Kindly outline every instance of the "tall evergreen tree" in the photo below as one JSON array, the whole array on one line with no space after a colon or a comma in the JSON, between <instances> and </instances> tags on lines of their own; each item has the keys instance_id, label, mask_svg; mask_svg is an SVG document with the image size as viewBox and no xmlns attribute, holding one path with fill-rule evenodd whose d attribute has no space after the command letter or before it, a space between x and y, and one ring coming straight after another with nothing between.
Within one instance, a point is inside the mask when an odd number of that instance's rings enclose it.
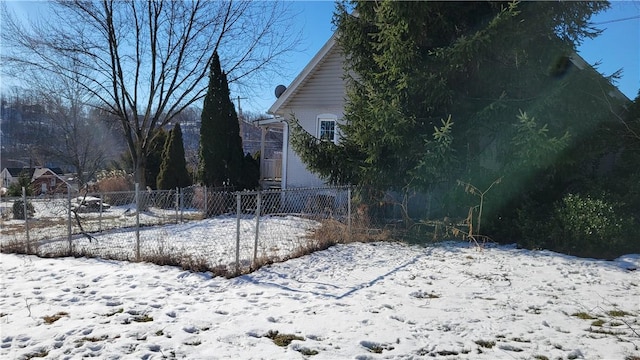
<instances>
[{"instance_id":1,"label":"tall evergreen tree","mask_svg":"<svg viewBox=\"0 0 640 360\"><path fill-rule=\"evenodd\" d=\"M164 148L168 138L168 133L162 128L156 129L156 135L152 138L146 161L147 166L145 170L145 177L147 186L155 189L157 184L156 183L160 170Z\"/></svg>"},{"instance_id":2,"label":"tall evergreen tree","mask_svg":"<svg viewBox=\"0 0 640 360\"><path fill-rule=\"evenodd\" d=\"M241 179L238 188L245 190L253 190L258 188L260 184L259 185L260 170L259 163L259 159L254 158L251 154L247 153L243 159Z\"/></svg>"},{"instance_id":3,"label":"tall evergreen tree","mask_svg":"<svg viewBox=\"0 0 640 360\"><path fill-rule=\"evenodd\" d=\"M224 186L240 186L243 160L242 140L240 134L238 119L234 106L230 98L230 93L227 80L227 75L221 69L217 51L213 57L209 79L209 86L204 101L201 119L200 138L200 152L198 172L198 178L204 185L217 187Z\"/></svg>"},{"instance_id":4,"label":"tall evergreen tree","mask_svg":"<svg viewBox=\"0 0 640 360\"><path fill-rule=\"evenodd\" d=\"M176 123L174 127L170 132L165 144L162 156L162 162L157 180L157 188L160 190L166 190L185 187L191 185L191 180L186 165L182 133L180 124Z\"/></svg>"},{"instance_id":5,"label":"tall evergreen tree","mask_svg":"<svg viewBox=\"0 0 640 360\"><path fill-rule=\"evenodd\" d=\"M583 72L571 61L577 45L584 39L596 36L600 32L587 24L591 15L607 8L608 2L401 2L383 0L379 1L347 1L339 4L334 18L338 34L338 43L345 54L348 83L342 142L337 145L311 141L309 137L301 136L291 143L310 169L335 182L353 182L385 190L404 190L408 188L429 191L447 179L433 174L447 174L449 184L461 179L484 188L520 159L514 159L514 139L525 124L519 123L519 116L524 113L540 122L539 127L549 132L539 139L555 144L569 132L571 146L579 146L602 122L609 121L607 100L601 95L611 86L587 66ZM569 171L570 157L561 157L551 163L556 171ZM589 156L604 149L593 146L588 149ZM601 94L585 95L591 89ZM554 154L561 156L559 146ZM547 150L541 143L537 148Z\"/></svg>"}]
</instances>

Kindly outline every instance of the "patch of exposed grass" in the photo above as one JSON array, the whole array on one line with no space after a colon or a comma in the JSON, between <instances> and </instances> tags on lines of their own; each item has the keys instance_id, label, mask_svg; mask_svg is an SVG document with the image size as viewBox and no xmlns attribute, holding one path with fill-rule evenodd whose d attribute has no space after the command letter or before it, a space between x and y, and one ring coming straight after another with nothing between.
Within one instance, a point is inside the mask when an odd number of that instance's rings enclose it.
<instances>
[{"instance_id":1,"label":"patch of exposed grass","mask_svg":"<svg viewBox=\"0 0 640 360\"><path fill-rule=\"evenodd\" d=\"M35 358L43 358L47 357L49 352L48 350L44 348L41 348L36 351L25 355L20 359L22 359L27 360Z\"/></svg>"},{"instance_id":2,"label":"patch of exposed grass","mask_svg":"<svg viewBox=\"0 0 640 360\"><path fill-rule=\"evenodd\" d=\"M475 343L480 346L486 348L490 349L494 347L496 344L496 342L491 340L476 340Z\"/></svg>"},{"instance_id":3,"label":"patch of exposed grass","mask_svg":"<svg viewBox=\"0 0 640 360\"><path fill-rule=\"evenodd\" d=\"M140 315L133 317L132 321L133 320L135 322L149 322L153 321L153 317L150 316L146 314L142 314L144 315Z\"/></svg>"},{"instance_id":4,"label":"patch of exposed grass","mask_svg":"<svg viewBox=\"0 0 640 360\"><path fill-rule=\"evenodd\" d=\"M279 346L284 347L288 346L292 341L297 340L304 341L304 338L293 334L281 334L277 331L271 329L264 337L271 339L275 344Z\"/></svg>"},{"instance_id":5,"label":"patch of exposed grass","mask_svg":"<svg viewBox=\"0 0 640 360\"><path fill-rule=\"evenodd\" d=\"M184 342L184 345L193 346L198 346L202 344L201 340L193 340L195 341Z\"/></svg>"},{"instance_id":6,"label":"patch of exposed grass","mask_svg":"<svg viewBox=\"0 0 640 360\"><path fill-rule=\"evenodd\" d=\"M394 347L389 345L381 344L373 342L366 341L362 341L364 342L361 342L361 345L368 349L370 352L379 354L386 350L388 351L394 349Z\"/></svg>"},{"instance_id":7,"label":"patch of exposed grass","mask_svg":"<svg viewBox=\"0 0 640 360\"><path fill-rule=\"evenodd\" d=\"M585 312L576 312L578 313L574 313L570 316L572 316L585 320L595 320L598 318L593 316Z\"/></svg>"},{"instance_id":8,"label":"patch of exposed grass","mask_svg":"<svg viewBox=\"0 0 640 360\"><path fill-rule=\"evenodd\" d=\"M593 321L591 325L591 326L595 326L600 327L604 325L605 323L605 321L601 319L596 319L598 320Z\"/></svg>"},{"instance_id":9,"label":"patch of exposed grass","mask_svg":"<svg viewBox=\"0 0 640 360\"><path fill-rule=\"evenodd\" d=\"M612 311L608 311L607 314L608 315L612 317L622 317L632 315L632 314L622 310L610 310Z\"/></svg>"},{"instance_id":10,"label":"patch of exposed grass","mask_svg":"<svg viewBox=\"0 0 640 360\"><path fill-rule=\"evenodd\" d=\"M296 350L305 356L311 356L319 354L319 353L317 350L305 348L301 348Z\"/></svg>"},{"instance_id":11,"label":"patch of exposed grass","mask_svg":"<svg viewBox=\"0 0 640 360\"><path fill-rule=\"evenodd\" d=\"M619 331L610 330L602 328L591 328L587 331L589 331L596 334L613 335L614 336L625 335L625 332Z\"/></svg>"},{"instance_id":12,"label":"patch of exposed grass","mask_svg":"<svg viewBox=\"0 0 640 360\"><path fill-rule=\"evenodd\" d=\"M69 316L67 312L59 312L54 315L50 316L44 316L43 319L45 323L45 324L49 325L52 324L60 319L65 316Z\"/></svg>"},{"instance_id":13,"label":"patch of exposed grass","mask_svg":"<svg viewBox=\"0 0 640 360\"><path fill-rule=\"evenodd\" d=\"M126 318L123 322L124 326L125 325L131 324L132 320L134 322L149 322L153 321L153 317L149 316L145 314L141 314L143 315L136 315L131 318Z\"/></svg>"},{"instance_id":14,"label":"patch of exposed grass","mask_svg":"<svg viewBox=\"0 0 640 360\"><path fill-rule=\"evenodd\" d=\"M510 339L515 342L526 343L530 343L531 341L526 339L518 338L520 337L517 337Z\"/></svg>"},{"instance_id":15,"label":"patch of exposed grass","mask_svg":"<svg viewBox=\"0 0 640 360\"><path fill-rule=\"evenodd\" d=\"M416 291L418 292L411 293L410 295L418 299L435 299L440 298L440 295L437 294L433 292L429 292L429 293L421 291Z\"/></svg>"},{"instance_id":16,"label":"patch of exposed grass","mask_svg":"<svg viewBox=\"0 0 640 360\"><path fill-rule=\"evenodd\" d=\"M624 360L640 360L640 356L630 355L631 356L626 356Z\"/></svg>"},{"instance_id":17,"label":"patch of exposed grass","mask_svg":"<svg viewBox=\"0 0 640 360\"><path fill-rule=\"evenodd\" d=\"M99 337L92 336L94 337L84 337L80 339L75 341L76 343L81 344L85 342L96 342L103 341L108 339L108 335L103 335Z\"/></svg>"},{"instance_id":18,"label":"patch of exposed grass","mask_svg":"<svg viewBox=\"0 0 640 360\"><path fill-rule=\"evenodd\" d=\"M457 355L460 353L456 351L446 350L441 350L443 351L438 351L437 354L441 356L446 356Z\"/></svg>"},{"instance_id":19,"label":"patch of exposed grass","mask_svg":"<svg viewBox=\"0 0 640 360\"><path fill-rule=\"evenodd\" d=\"M123 308L119 308L119 309L109 313L103 314L103 316L108 317L110 317L120 313L123 313L124 311L124 309Z\"/></svg>"},{"instance_id":20,"label":"patch of exposed grass","mask_svg":"<svg viewBox=\"0 0 640 360\"><path fill-rule=\"evenodd\" d=\"M534 354L533 359L540 360L548 360L550 359L546 356L542 355L535 355Z\"/></svg>"}]
</instances>

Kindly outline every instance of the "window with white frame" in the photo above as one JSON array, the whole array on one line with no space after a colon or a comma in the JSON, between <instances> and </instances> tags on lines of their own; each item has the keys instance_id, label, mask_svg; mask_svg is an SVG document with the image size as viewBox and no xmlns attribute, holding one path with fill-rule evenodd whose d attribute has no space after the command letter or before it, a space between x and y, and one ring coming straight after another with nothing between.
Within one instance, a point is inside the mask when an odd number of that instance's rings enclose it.
<instances>
[{"instance_id":1,"label":"window with white frame","mask_svg":"<svg viewBox=\"0 0 640 360\"><path fill-rule=\"evenodd\" d=\"M322 115L318 117L318 138L322 140L334 142L334 144L337 140L336 117L332 115Z\"/></svg>"}]
</instances>

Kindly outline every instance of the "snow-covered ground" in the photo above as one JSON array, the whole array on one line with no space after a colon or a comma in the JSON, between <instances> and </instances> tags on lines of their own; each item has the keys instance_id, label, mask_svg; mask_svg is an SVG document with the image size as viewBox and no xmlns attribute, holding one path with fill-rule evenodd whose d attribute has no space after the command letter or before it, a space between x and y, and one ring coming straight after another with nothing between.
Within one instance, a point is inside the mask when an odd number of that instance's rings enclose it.
<instances>
[{"instance_id":1,"label":"snow-covered ground","mask_svg":"<svg viewBox=\"0 0 640 360\"><path fill-rule=\"evenodd\" d=\"M95 357L107 359L387 359L438 358L482 359L637 359L640 355L640 269L640 255L628 255L613 261L581 259L546 251L529 251L499 245L479 251L467 243L452 242L423 247L392 243L352 243L262 268L254 273L233 279L213 278L205 273L191 273L172 267L91 259L45 259L29 256L1 254L0 337L0 359L15 359L39 356L52 359ZM291 342L271 340L276 333L296 338Z\"/></svg>"}]
</instances>

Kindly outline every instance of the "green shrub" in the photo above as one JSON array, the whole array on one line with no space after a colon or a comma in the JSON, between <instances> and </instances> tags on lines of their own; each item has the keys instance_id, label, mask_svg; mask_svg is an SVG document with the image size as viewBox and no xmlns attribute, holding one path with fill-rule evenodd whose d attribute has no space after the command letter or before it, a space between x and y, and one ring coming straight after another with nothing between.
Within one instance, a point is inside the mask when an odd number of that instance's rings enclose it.
<instances>
[{"instance_id":1,"label":"green shrub","mask_svg":"<svg viewBox=\"0 0 640 360\"><path fill-rule=\"evenodd\" d=\"M515 219L512 224L518 229L514 232L519 239L518 244L524 248L533 249L553 249L554 247L550 240L550 236L551 228L550 223L552 216L552 206L539 203L538 201L527 199L519 207L515 209Z\"/></svg>"},{"instance_id":2,"label":"green shrub","mask_svg":"<svg viewBox=\"0 0 640 360\"><path fill-rule=\"evenodd\" d=\"M11 197L17 197L22 196L22 189L24 186L26 196L33 196L33 188L31 185L31 179L27 170L23 170L19 175L17 182L10 184L7 190L7 195Z\"/></svg>"},{"instance_id":3,"label":"green shrub","mask_svg":"<svg viewBox=\"0 0 640 360\"><path fill-rule=\"evenodd\" d=\"M553 207L550 236L555 249L566 253L583 256L604 257L610 257L624 247L625 237L631 230L633 223L632 218L621 213L622 204L605 199L605 196L595 197L588 195L568 194Z\"/></svg>"},{"instance_id":4,"label":"green shrub","mask_svg":"<svg viewBox=\"0 0 640 360\"><path fill-rule=\"evenodd\" d=\"M24 220L25 218L25 209L23 200L19 200L13 203L13 218L16 219L20 219ZM27 209L27 213L29 217L33 217L35 210L32 203L27 201L26 205Z\"/></svg>"}]
</instances>

